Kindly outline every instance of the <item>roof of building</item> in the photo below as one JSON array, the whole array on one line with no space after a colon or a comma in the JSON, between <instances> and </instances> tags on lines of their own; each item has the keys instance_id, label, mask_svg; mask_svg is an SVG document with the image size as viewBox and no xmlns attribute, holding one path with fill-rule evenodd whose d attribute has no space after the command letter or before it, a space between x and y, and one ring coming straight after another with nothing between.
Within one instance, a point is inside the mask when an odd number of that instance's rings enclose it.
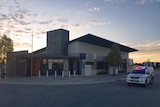
<instances>
[{"instance_id":1,"label":"roof of building","mask_svg":"<svg viewBox=\"0 0 160 107\"><path fill-rule=\"evenodd\" d=\"M69 31L65 29L59 28L60 29L50 30L52 31L48 31L46 32L50 32L61 31L65 31L69 32Z\"/></svg>"},{"instance_id":2,"label":"roof of building","mask_svg":"<svg viewBox=\"0 0 160 107\"><path fill-rule=\"evenodd\" d=\"M46 51L46 47L42 48L31 53L36 54L41 53Z\"/></svg>"},{"instance_id":3,"label":"roof of building","mask_svg":"<svg viewBox=\"0 0 160 107\"><path fill-rule=\"evenodd\" d=\"M87 35L82 36L76 39L70 41L69 43L71 43L77 41L78 41L90 44L99 46L109 48L111 48L113 44L117 44L121 51L128 52L132 52L137 51L139 50L135 49L122 45L112 41L101 38L97 36L91 34L87 34Z\"/></svg>"},{"instance_id":4,"label":"roof of building","mask_svg":"<svg viewBox=\"0 0 160 107\"><path fill-rule=\"evenodd\" d=\"M77 59L80 57L74 56L70 56L60 55L56 55L45 53L30 53L26 54L28 53L25 53L21 54L15 55L16 57L21 58L42 58L55 59Z\"/></svg>"}]
</instances>

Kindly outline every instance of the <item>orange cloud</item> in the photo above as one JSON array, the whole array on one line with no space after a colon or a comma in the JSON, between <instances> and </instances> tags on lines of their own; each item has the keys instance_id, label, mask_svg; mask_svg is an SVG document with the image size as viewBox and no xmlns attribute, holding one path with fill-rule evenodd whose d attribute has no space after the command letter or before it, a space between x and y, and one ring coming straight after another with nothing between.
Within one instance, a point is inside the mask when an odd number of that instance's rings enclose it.
<instances>
[{"instance_id":1,"label":"orange cloud","mask_svg":"<svg viewBox=\"0 0 160 107\"><path fill-rule=\"evenodd\" d=\"M29 50L31 49L31 44L29 43L24 43L14 42L14 51Z\"/></svg>"},{"instance_id":2,"label":"orange cloud","mask_svg":"<svg viewBox=\"0 0 160 107\"><path fill-rule=\"evenodd\" d=\"M140 51L134 52L129 54L130 58L134 59L134 62L139 62L137 63L147 61L149 58L151 62L160 62L160 40L156 40L158 41L147 42L142 44L139 44L135 46L132 46Z\"/></svg>"}]
</instances>

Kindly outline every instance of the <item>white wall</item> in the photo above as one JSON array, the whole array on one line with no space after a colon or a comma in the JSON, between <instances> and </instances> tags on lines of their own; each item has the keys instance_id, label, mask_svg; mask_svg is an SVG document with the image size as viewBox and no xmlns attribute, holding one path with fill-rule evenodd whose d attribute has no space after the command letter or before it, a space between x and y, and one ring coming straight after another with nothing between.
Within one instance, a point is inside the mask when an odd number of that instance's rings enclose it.
<instances>
[{"instance_id":1,"label":"white wall","mask_svg":"<svg viewBox=\"0 0 160 107\"><path fill-rule=\"evenodd\" d=\"M110 49L108 48L98 46L94 45L81 42L77 41L75 42L73 42L69 44L68 52L70 56L71 55L75 54L79 55L79 53L94 54L96 54L96 56L107 56L110 51ZM126 52L121 52L122 58L123 59L128 59L128 53Z\"/></svg>"},{"instance_id":2,"label":"white wall","mask_svg":"<svg viewBox=\"0 0 160 107\"><path fill-rule=\"evenodd\" d=\"M72 55L77 56L79 56L80 53L85 53L86 55L86 59L82 61L82 63L89 62L94 62L96 59L96 61L100 61L105 60L103 59L107 56L111 49L103 47L90 44L76 41L77 42L74 42L70 43L68 47L68 51L69 55L74 56ZM128 59L128 53L126 52L121 52L122 58L123 59ZM96 69L92 68L91 73L91 75L96 75L98 71ZM86 70L82 69L82 75L85 75L85 71ZM94 66L93 64L92 67ZM109 71L111 71L110 69Z\"/></svg>"},{"instance_id":3,"label":"white wall","mask_svg":"<svg viewBox=\"0 0 160 107\"><path fill-rule=\"evenodd\" d=\"M121 52L122 59L128 59L129 57L129 56L127 52Z\"/></svg>"},{"instance_id":4,"label":"white wall","mask_svg":"<svg viewBox=\"0 0 160 107\"><path fill-rule=\"evenodd\" d=\"M70 44L69 43L69 48L68 52L71 53L96 53L97 55L106 56L110 50L109 48L106 48L94 45L81 42L80 42L76 41L78 42L74 42Z\"/></svg>"}]
</instances>

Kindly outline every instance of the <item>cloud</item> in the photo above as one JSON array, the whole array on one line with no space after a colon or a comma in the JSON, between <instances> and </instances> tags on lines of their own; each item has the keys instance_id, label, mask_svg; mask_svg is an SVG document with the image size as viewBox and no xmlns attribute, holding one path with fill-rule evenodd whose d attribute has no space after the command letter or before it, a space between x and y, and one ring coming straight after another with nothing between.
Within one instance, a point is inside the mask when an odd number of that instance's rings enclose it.
<instances>
[{"instance_id":1,"label":"cloud","mask_svg":"<svg viewBox=\"0 0 160 107\"><path fill-rule=\"evenodd\" d=\"M19 21L17 22L21 25L26 25L30 24L30 23L23 21Z\"/></svg>"},{"instance_id":2,"label":"cloud","mask_svg":"<svg viewBox=\"0 0 160 107\"><path fill-rule=\"evenodd\" d=\"M142 4L155 2L160 2L160 0L138 0L137 3L138 4Z\"/></svg>"},{"instance_id":3,"label":"cloud","mask_svg":"<svg viewBox=\"0 0 160 107\"><path fill-rule=\"evenodd\" d=\"M52 23L52 20L47 20L49 21L42 21L38 23L40 24L48 24Z\"/></svg>"},{"instance_id":4,"label":"cloud","mask_svg":"<svg viewBox=\"0 0 160 107\"><path fill-rule=\"evenodd\" d=\"M6 6L0 5L0 9L4 9L5 7Z\"/></svg>"},{"instance_id":5,"label":"cloud","mask_svg":"<svg viewBox=\"0 0 160 107\"><path fill-rule=\"evenodd\" d=\"M14 17L18 19L18 20L23 19L27 16L31 16L31 12L29 10L23 9L19 6L9 6L9 12L11 13L9 13L11 17Z\"/></svg>"},{"instance_id":6,"label":"cloud","mask_svg":"<svg viewBox=\"0 0 160 107\"><path fill-rule=\"evenodd\" d=\"M12 0L7 1L11 3L6 3L6 6L4 6L0 4L0 8L6 8L4 12L2 9L0 9L0 33L3 34L8 33L6 34L10 35L14 42L16 42L14 46L16 47L15 51L18 48L23 50L27 48L27 45L29 48L29 44L28 46L27 43L30 44L30 41L32 40L28 40L32 34L32 30L33 32L34 38L46 38L46 31L52 30L60 27L63 28L70 29L74 29L85 28L93 26L101 26L112 23L102 20L91 20L79 22L77 22L78 20L75 22L63 16L68 14L66 14L59 16L52 16L42 15L35 13L28 7L27 9L21 5L24 0L16 0L18 1ZM76 19L85 17L89 16L91 12L88 12L85 7L85 9L77 10L70 12L69 14L75 14L73 17ZM91 10L89 11L99 11L103 8L101 8L92 4L88 4L89 7L86 8ZM22 45L23 43L24 41L24 45ZM7 30L9 29L10 31Z\"/></svg>"},{"instance_id":7,"label":"cloud","mask_svg":"<svg viewBox=\"0 0 160 107\"><path fill-rule=\"evenodd\" d=\"M127 1L128 0L105 0L103 1L108 2L114 4L123 3Z\"/></svg>"},{"instance_id":8,"label":"cloud","mask_svg":"<svg viewBox=\"0 0 160 107\"><path fill-rule=\"evenodd\" d=\"M159 58L160 54L160 40L156 40L158 41L149 41L144 43L138 44L134 46L131 46L134 48L139 50L139 51L131 53L130 52L130 56L136 61L134 62L143 62L148 59L152 60L150 61L155 61L160 62L160 56Z\"/></svg>"},{"instance_id":9,"label":"cloud","mask_svg":"<svg viewBox=\"0 0 160 107\"><path fill-rule=\"evenodd\" d=\"M14 51L25 50L23 49L28 50L31 48L31 43L21 43L19 41L12 43L15 45L13 46L17 48L14 49Z\"/></svg>"},{"instance_id":10,"label":"cloud","mask_svg":"<svg viewBox=\"0 0 160 107\"><path fill-rule=\"evenodd\" d=\"M106 22L103 22L95 20L92 20L88 22L87 21L86 25L95 25L93 26L102 25L106 25Z\"/></svg>"},{"instance_id":11,"label":"cloud","mask_svg":"<svg viewBox=\"0 0 160 107\"><path fill-rule=\"evenodd\" d=\"M4 21L11 19L5 14L0 14L0 18L1 22Z\"/></svg>"},{"instance_id":12,"label":"cloud","mask_svg":"<svg viewBox=\"0 0 160 107\"><path fill-rule=\"evenodd\" d=\"M94 8L90 8L89 11L100 11L100 7L92 7Z\"/></svg>"},{"instance_id":13,"label":"cloud","mask_svg":"<svg viewBox=\"0 0 160 107\"><path fill-rule=\"evenodd\" d=\"M68 25L61 25L60 28L67 29L68 29Z\"/></svg>"},{"instance_id":14,"label":"cloud","mask_svg":"<svg viewBox=\"0 0 160 107\"><path fill-rule=\"evenodd\" d=\"M14 32L23 33L27 33L25 31L21 30L17 30Z\"/></svg>"},{"instance_id":15,"label":"cloud","mask_svg":"<svg viewBox=\"0 0 160 107\"><path fill-rule=\"evenodd\" d=\"M30 25L30 27L36 24L37 24L36 26L44 24L47 24L45 25L52 23L52 20L46 19L48 20L44 20L42 21L38 19L41 19L36 17L41 17L37 15L39 14L34 13L31 11L21 6L19 2L21 1L7 1L9 0L3 2L12 2L12 4L8 6L5 6L8 7L5 11L0 11L0 25L4 27L0 29L3 29L3 33L7 31L4 30L7 30L9 27L12 33L13 30L13 32L15 31L16 33L15 29L20 30L24 30L22 31L26 30L25 27L29 27ZM0 4L0 8L5 7L1 5ZM14 33L15 35L17 34L15 33Z\"/></svg>"},{"instance_id":16,"label":"cloud","mask_svg":"<svg viewBox=\"0 0 160 107\"><path fill-rule=\"evenodd\" d=\"M89 2L89 1L85 2L84 6L87 7L88 11L90 11L90 12L100 11L102 9L102 7L100 7L98 5L96 5L93 3L92 2ZM82 10L79 13L86 13L86 10L83 11ZM77 13L78 13L78 12Z\"/></svg>"},{"instance_id":17,"label":"cloud","mask_svg":"<svg viewBox=\"0 0 160 107\"><path fill-rule=\"evenodd\" d=\"M9 35L11 31L12 30L6 30L4 33L4 34Z\"/></svg>"},{"instance_id":18,"label":"cloud","mask_svg":"<svg viewBox=\"0 0 160 107\"><path fill-rule=\"evenodd\" d=\"M1 2L5 2L9 0L0 0Z\"/></svg>"},{"instance_id":19,"label":"cloud","mask_svg":"<svg viewBox=\"0 0 160 107\"><path fill-rule=\"evenodd\" d=\"M75 28L84 28L92 26L100 26L108 24L108 22L104 22L95 20L89 20L91 21L87 21L82 23L77 24L79 23L75 24L74 24L70 27ZM110 22L109 21L109 23L110 23Z\"/></svg>"},{"instance_id":20,"label":"cloud","mask_svg":"<svg viewBox=\"0 0 160 107\"><path fill-rule=\"evenodd\" d=\"M26 31L32 31L32 29L30 28L25 28Z\"/></svg>"},{"instance_id":21,"label":"cloud","mask_svg":"<svg viewBox=\"0 0 160 107\"><path fill-rule=\"evenodd\" d=\"M160 2L160 0L131 0L132 1L136 2L138 4L153 3L154 2ZM124 3L128 1L130 0L128 0L103 0L107 3L110 3L115 4Z\"/></svg>"},{"instance_id":22,"label":"cloud","mask_svg":"<svg viewBox=\"0 0 160 107\"><path fill-rule=\"evenodd\" d=\"M84 5L87 7L89 7L91 4L91 2L87 1Z\"/></svg>"},{"instance_id":23,"label":"cloud","mask_svg":"<svg viewBox=\"0 0 160 107\"><path fill-rule=\"evenodd\" d=\"M61 18L57 19L58 21L59 22L64 22L62 23L67 22L68 22L68 19Z\"/></svg>"},{"instance_id":24,"label":"cloud","mask_svg":"<svg viewBox=\"0 0 160 107\"><path fill-rule=\"evenodd\" d=\"M139 44L135 46L133 46L142 52L150 52L148 53L155 52L160 52L160 40L156 40L158 41L146 42L142 44Z\"/></svg>"},{"instance_id":25,"label":"cloud","mask_svg":"<svg viewBox=\"0 0 160 107\"><path fill-rule=\"evenodd\" d=\"M19 4L19 2L15 0L14 1L15 4Z\"/></svg>"},{"instance_id":26,"label":"cloud","mask_svg":"<svg viewBox=\"0 0 160 107\"><path fill-rule=\"evenodd\" d=\"M9 28L11 29L15 29L16 27L12 25L10 25Z\"/></svg>"}]
</instances>

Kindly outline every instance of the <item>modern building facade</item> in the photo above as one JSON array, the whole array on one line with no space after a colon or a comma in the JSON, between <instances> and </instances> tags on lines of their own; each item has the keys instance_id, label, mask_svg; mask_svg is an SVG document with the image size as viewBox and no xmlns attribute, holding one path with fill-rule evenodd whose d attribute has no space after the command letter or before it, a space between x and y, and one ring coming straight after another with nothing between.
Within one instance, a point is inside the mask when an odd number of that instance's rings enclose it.
<instances>
[{"instance_id":1,"label":"modern building facade","mask_svg":"<svg viewBox=\"0 0 160 107\"><path fill-rule=\"evenodd\" d=\"M133 61L128 56L129 52L133 52L138 50L107 40L91 34L88 34L73 40L69 41L69 31L64 29L56 29L58 30L48 31L47 34L47 45L46 47L31 53L27 53L29 52L27 51L14 52L14 59L9 60L7 66L7 75L10 76L38 76L40 72L42 76L43 75L47 75L46 74L47 71L49 75L54 75L56 70L57 74L58 75L62 75L62 71L64 71L64 75L66 76L75 74L78 75L89 76L101 74L112 74L112 73L108 64L107 63L107 56L110 51L113 44L117 44L119 47L121 52L122 58L122 62L118 70L120 72L128 72L129 70L132 66Z\"/></svg>"}]
</instances>

